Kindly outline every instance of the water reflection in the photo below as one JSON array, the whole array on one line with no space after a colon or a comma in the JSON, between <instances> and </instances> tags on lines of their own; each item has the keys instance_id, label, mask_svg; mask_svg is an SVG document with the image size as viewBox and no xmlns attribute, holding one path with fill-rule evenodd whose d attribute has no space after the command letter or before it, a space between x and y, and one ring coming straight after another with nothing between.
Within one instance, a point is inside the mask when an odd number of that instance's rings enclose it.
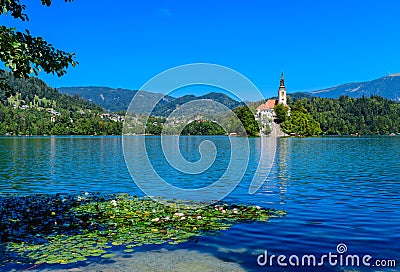
<instances>
[{"instance_id":1,"label":"water reflection","mask_svg":"<svg viewBox=\"0 0 400 272\"><path fill-rule=\"evenodd\" d=\"M266 164L263 159L260 162L259 169L260 173L264 173L264 185L259 189L255 195L267 206L279 207L278 206L286 203L286 195L290 180L289 172L290 152L291 141L287 138L278 138L274 160L271 171L269 172L269 166L270 158L268 158ZM257 158L262 150L266 151L270 154L273 152L267 147L269 146L260 147L263 143L262 141L256 141L255 150ZM269 144L268 142L264 142L264 146Z\"/></svg>"},{"instance_id":2,"label":"water reflection","mask_svg":"<svg viewBox=\"0 0 400 272\"><path fill-rule=\"evenodd\" d=\"M161 196L165 199L180 199L208 203L220 200L236 187L241 180L247 168L250 153L247 138L218 136L187 137L168 136L160 137L144 137L129 136L123 138L124 154L130 174L141 189L149 196ZM196 155L201 154L199 161L189 161L185 159Z\"/></svg>"},{"instance_id":3,"label":"water reflection","mask_svg":"<svg viewBox=\"0 0 400 272\"><path fill-rule=\"evenodd\" d=\"M122 154L121 137L4 137L0 137L0 192L22 194L41 193L76 192L88 191L111 192L128 192L134 194L140 194L128 174Z\"/></svg>"},{"instance_id":4,"label":"water reflection","mask_svg":"<svg viewBox=\"0 0 400 272\"><path fill-rule=\"evenodd\" d=\"M334 250L338 242L345 242L348 246L351 254L370 254L377 258L393 259L398 257L400 234L400 199L398 195L400 188L400 173L399 169L400 153L400 137L356 138L285 138L279 139L275 163L268 178L260 189L253 195L249 195L248 190L258 165L261 149L260 139L254 138L250 139L251 156L246 173L238 187L225 199L227 202L251 204L287 210L287 216L264 223L238 225L218 236L202 237L197 244L187 244L191 248L198 248L204 246L204 251L226 249L231 251L222 258L231 256L235 252L235 261L242 262L247 269L257 271L261 268L256 265L256 258L260 250L268 249L273 254L324 254ZM129 175L122 155L121 138L115 137L44 137L30 138L0 138L0 192L17 193L21 194L38 193L97 191L112 193L117 192L127 192L133 194L140 194ZM213 172L203 176L204 180L196 180L191 175L175 182L185 183L187 179L194 183L212 181L213 177L223 174L218 169L223 167L223 159L225 155L219 153L216 162ZM156 145L151 144L155 148L151 150L155 163L161 163L157 158L159 151ZM189 146L199 140L194 137L182 145Z\"/></svg>"},{"instance_id":5,"label":"water reflection","mask_svg":"<svg viewBox=\"0 0 400 272\"><path fill-rule=\"evenodd\" d=\"M282 138L279 140L278 149L277 163L278 169L278 179L277 179L279 191L280 200L280 204L285 204L286 200L286 194L289 186L290 178L290 171L289 167L291 150L290 151L291 144L291 140L288 138Z\"/></svg>"}]
</instances>

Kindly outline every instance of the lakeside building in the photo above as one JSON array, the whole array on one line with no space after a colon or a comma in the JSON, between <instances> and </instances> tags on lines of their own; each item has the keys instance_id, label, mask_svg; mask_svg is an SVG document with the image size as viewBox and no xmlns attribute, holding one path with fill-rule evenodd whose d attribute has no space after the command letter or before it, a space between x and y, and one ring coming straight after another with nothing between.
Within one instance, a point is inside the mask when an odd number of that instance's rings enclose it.
<instances>
[{"instance_id":1,"label":"lakeside building","mask_svg":"<svg viewBox=\"0 0 400 272\"><path fill-rule=\"evenodd\" d=\"M271 99L267 100L264 104L261 104L258 108L257 106L256 112L255 119L260 122L261 128L261 132L260 130L261 135L268 135L271 130L275 130L279 131L279 135L285 135L282 133L278 124L274 122L276 115L274 111L274 107L279 104L281 104L288 108L288 113L290 116L290 109L287 103L287 93L284 80L284 73L282 72L281 76L280 85L278 91L278 99Z\"/></svg>"},{"instance_id":2,"label":"lakeside building","mask_svg":"<svg viewBox=\"0 0 400 272\"><path fill-rule=\"evenodd\" d=\"M280 85L278 91L278 100L272 99L267 100L264 104L263 104L256 108L256 115L257 119L261 121L267 119L273 119L275 116L274 109L275 105L280 104L284 104L282 105L287 106L287 93L284 81L284 73L282 72L281 76Z\"/></svg>"}]
</instances>

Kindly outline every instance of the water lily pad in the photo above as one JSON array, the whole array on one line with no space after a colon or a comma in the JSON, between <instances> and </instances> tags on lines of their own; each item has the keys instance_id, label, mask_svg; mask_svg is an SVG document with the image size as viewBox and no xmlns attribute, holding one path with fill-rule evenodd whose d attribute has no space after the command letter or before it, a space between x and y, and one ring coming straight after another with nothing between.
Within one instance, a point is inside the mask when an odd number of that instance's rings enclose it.
<instances>
[{"instance_id":1,"label":"water lily pad","mask_svg":"<svg viewBox=\"0 0 400 272\"><path fill-rule=\"evenodd\" d=\"M197 209L182 202L170 203L166 205L161 202L156 202L147 197L140 198L122 194L114 195L86 194L82 196L66 195L41 195L25 197L0 197L0 207L13 212L5 214L0 222L0 237L7 254L0 258L0 264L8 263L29 262L55 264L65 264L83 261L90 256L113 257L106 251L113 246L126 245L125 253L133 252L132 248L146 244L161 244L165 243L178 244L208 233L227 229L237 222L266 221L271 217L284 216L285 211L275 211L258 207L235 205L229 205L222 203Z\"/></svg>"},{"instance_id":2,"label":"water lily pad","mask_svg":"<svg viewBox=\"0 0 400 272\"><path fill-rule=\"evenodd\" d=\"M100 257L104 258L111 258L115 257L115 254L105 254Z\"/></svg>"}]
</instances>

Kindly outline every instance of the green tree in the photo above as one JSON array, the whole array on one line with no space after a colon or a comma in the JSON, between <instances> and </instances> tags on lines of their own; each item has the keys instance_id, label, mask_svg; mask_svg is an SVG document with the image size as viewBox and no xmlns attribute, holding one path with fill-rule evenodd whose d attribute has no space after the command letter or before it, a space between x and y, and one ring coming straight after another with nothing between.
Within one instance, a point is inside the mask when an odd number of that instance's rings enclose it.
<instances>
[{"instance_id":1,"label":"green tree","mask_svg":"<svg viewBox=\"0 0 400 272\"><path fill-rule=\"evenodd\" d=\"M289 134L294 133L303 136L311 136L318 135L322 133L322 131L320 127L320 123L315 120L313 116L309 113L303 103L306 100L298 100L292 105L291 114L287 117L285 121L281 123L281 127L284 132Z\"/></svg>"},{"instance_id":2,"label":"green tree","mask_svg":"<svg viewBox=\"0 0 400 272\"><path fill-rule=\"evenodd\" d=\"M101 118L101 114L104 113L104 109L78 97L74 97L62 94L47 86L44 82L37 78L19 79L14 77L11 73L2 71L0 75L6 79L6 83L19 92L11 96L0 102L0 134L27 135L65 135L69 134L84 135L90 135L121 134L123 123L107 119Z\"/></svg>"},{"instance_id":3,"label":"green tree","mask_svg":"<svg viewBox=\"0 0 400 272\"><path fill-rule=\"evenodd\" d=\"M382 134L399 133L400 129L399 125L400 119L400 103L377 96L354 98L347 96L342 96L338 99L322 98L311 98L300 99L292 106L292 110L296 111L300 110L309 112L314 119L321 124L322 134L333 135L362 134Z\"/></svg>"},{"instance_id":4,"label":"green tree","mask_svg":"<svg viewBox=\"0 0 400 272\"><path fill-rule=\"evenodd\" d=\"M212 121L194 121L186 125L182 131L181 135L225 135L226 133L222 127L216 123Z\"/></svg>"},{"instance_id":5,"label":"green tree","mask_svg":"<svg viewBox=\"0 0 400 272\"><path fill-rule=\"evenodd\" d=\"M24 33L12 28L4 26L0 26L0 59L12 72L15 77L22 78L28 78L33 72L36 76L40 70L60 76L64 75L69 65L74 66L77 64L74 53L68 53L55 48L41 37L33 37L28 30ZM26 6L21 4L19 0L0 0L0 15L9 14L16 19L28 22L29 18L25 12ZM11 88L5 83L4 78L0 78L0 87L10 92ZM50 6L52 1L50 0L41 0L42 5ZM63 0L70 3L73 0Z\"/></svg>"},{"instance_id":6,"label":"green tree","mask_svg":"<svg viewBox=\"0 0 400 272\"><path fill-rule=\"evenodd\" d=\"M242 106L238 107L233 110L243 125L246 131L247 136L255 136L259 135L260 128L256 120L255 119L254 115L251 111L247 106Z\"/></svg>"},{"instance_id":7,"label":"green tree","mask_svg":"<svg viewBox=\"0 0 400 272\"><path fill-rule=\"evenodd\" d=\"M146 126L145 132L146 134L159 135L163 132L163 126L164 124L166 119L152 116L150 116L147 121Z\"/></svg>"},{"instance_id":8,"label":"green tree","mask_svg":"<svg viewBox=\"0 0 400 272\"><path fill-rule=\"evenodd\" d=\"M282 104L278 104L274 106L274 111L276 115L276 119L277 123L282 123L286 121L288 117L288 107Z\"/></svg>"},{"instance_id":9,"label":"green tree","mask_svg":"<svg viewBox=\"0 0 400 272\"><path fill-rule=\"evenodd\" d=\"M298 111L294 111L291 115L286 121L281 124L282 129L284 132L289 134L294 133L303 136L312 136L321 134L320 124L314 120L310 114Z\"/></svg>"}]
</instances>

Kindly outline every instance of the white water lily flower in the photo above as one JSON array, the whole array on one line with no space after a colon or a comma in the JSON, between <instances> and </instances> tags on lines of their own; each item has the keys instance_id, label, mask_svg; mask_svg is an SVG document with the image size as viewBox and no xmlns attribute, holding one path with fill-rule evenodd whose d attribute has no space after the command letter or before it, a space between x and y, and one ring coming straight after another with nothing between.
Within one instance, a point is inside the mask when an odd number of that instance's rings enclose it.
<instances>
[{"instance_id":1,"label":"white water lily flower","mask_svg":"<svg viewBox=\"0 0 400 272\"><path fill-rule=\"evenodd\" d=\"M175 213L174 216L176 216L181 217L185 215L182 213Z\"/></svg>"},{"instance_id":2,"label":"white water lily flower","mask_svg":"<svg viewBox=\"0 0 400 272\"><path fill-rule=\"evenodd\" d=\"M115 206L117 206L117 204L116 200L111 200L110 203Z\"/></svg>"},{"instance_id":3,"label":"white water lily flower","mask_svg":"<svg viewBox=\"0 0 400 272\"><path fill-rule=\"evenodd\" d=\"M161 219L159 218L155 218L150 221L154 222L157 222Z\"/></svg>"}]
</instances>

